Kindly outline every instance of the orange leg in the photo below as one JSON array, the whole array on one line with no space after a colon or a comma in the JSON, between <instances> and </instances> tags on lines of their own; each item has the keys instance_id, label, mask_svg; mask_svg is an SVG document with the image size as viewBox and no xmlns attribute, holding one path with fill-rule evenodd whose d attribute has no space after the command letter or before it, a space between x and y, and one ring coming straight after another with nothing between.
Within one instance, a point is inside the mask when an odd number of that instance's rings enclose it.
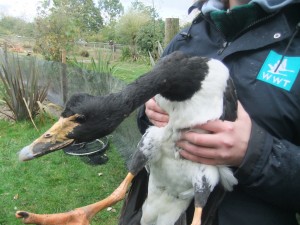
<instances>
[{"instance_id":1,"label":"orange leg","mask_svg":"<svg viewBox=\"0 0 300 225\"><path fill-rule=\"evenodd\" d=\"M135 175L129 173L120 185L111 195L104 199L100 201L65 213L51 214L37 214L21 211L16 212L16 218L22 218L22 222L25 224L51 225L89 225L90 223L89 221L100 211L108 207L113 205L121 200L125 197L128 187Z\"/></svg>"},{"instance_id":2,"label":"orange leg","mask_svg":"<svg viewBox=\"0 0 300 225\"><path fill-rule=\"evenodd\" d=\"M15 214L17 218L22 218L22 222L25 224L29 224L48 225L88 225L90 224L86 214L85 213L81 208L68 212L64 213L52 214L36 214L27 212L19 211Z\"/></svg>"},{"instance_id":3,"label":"orange leg","mask_svg":"<svg viewBox=\"0 0 300 225\"><path fill-rule=\"evenodd\" d=\"M201 224L202 208L200 207L195 207L194 215L193 218L192 225L201 225Z\"/></svg>"}]
</instances>

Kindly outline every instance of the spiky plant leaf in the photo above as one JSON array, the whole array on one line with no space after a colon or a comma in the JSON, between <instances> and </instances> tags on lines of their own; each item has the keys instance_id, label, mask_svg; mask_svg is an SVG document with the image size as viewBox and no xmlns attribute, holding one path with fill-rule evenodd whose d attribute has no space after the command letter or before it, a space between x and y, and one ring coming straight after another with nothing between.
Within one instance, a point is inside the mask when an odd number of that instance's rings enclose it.
<instances>
[{"instance_id":1,"label":"spiky plant leaf","mask_svg":"<svg viewBox=\"0 0 300 225\"><path fill-rule=\"evenodd\" d=\"M43 102L46 97L49 84L45 85L39 84L40 70L39 72L36 63L36 58L32 57L28 58L30 60L26 60L26 63L21 65L20 60L18 55L13 55L10 57L7 55L5 55L5 59L1 63L2 70L1 71L1 79L3 83L4 89L2 92L3 99L8 107L11 111L13 115L12 118L19 121L19 120L30 119L31 114L33 118L38 114L39 108L37 101ZM26 101L27 107L24 101Z\"/></svg>"}]
</instances>

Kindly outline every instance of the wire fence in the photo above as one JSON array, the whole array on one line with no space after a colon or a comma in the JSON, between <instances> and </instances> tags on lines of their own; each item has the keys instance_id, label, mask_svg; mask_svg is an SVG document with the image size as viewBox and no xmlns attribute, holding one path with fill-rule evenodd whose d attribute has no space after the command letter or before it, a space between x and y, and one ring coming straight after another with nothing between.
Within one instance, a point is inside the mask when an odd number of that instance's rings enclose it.
<instances>
[{"instance_id":1,"label":"wire fence","mask_svg":"<svg viewBox=\"0 0 300 225\"><path fill-rule=\"evenodd\" d=\"M5 44L11 49L16 52L27 52L31 51L32 52L34 48L36 40L33 38L14 35L0 35L0 47L4 47L4 43ZM105 51L109 51L117 53L121 52L122 48L124 48L126 45L116 43L112 40L108 42L87 42L83 40L79 39L79 40L75 41L74 44L78 48L93 52L98 52L100 48L101 49ZM71 50L70 54L75 54Z\"/></svg>"}]
</instances>

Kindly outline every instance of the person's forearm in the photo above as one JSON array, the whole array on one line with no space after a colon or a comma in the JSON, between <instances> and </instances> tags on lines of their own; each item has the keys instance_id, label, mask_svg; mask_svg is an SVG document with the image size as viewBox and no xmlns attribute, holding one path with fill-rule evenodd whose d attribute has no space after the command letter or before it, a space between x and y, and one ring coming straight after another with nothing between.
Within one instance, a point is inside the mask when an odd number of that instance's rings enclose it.
<instances>
[{"instance_id":1,"label":"person's forearm","mask_svg":"<svg viewBox=\"0 0 300 225\"><path fill-rule=\"evenodd\" d=\"M285 207L290 210L300 211L300 151L300 147L284 140L278 140L265 131L254 122L253 123L251 136L245 158L243 162L236 172L235 175L239 182L239 184L245 191L262 199L267 202L274 204L280 207Z\"/></svg>"}]
</instances>

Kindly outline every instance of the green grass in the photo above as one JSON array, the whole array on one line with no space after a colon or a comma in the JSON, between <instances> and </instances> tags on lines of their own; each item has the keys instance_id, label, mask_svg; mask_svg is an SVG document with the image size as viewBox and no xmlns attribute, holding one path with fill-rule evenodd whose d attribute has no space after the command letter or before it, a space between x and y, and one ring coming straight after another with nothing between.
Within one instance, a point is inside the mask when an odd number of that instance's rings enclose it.
<instances>
[{"instance_id":1,"label":"green grass","mask_svg":"<svg viewBox=\"0 0 300 225\"><path fill-rule=\"evenodd\" d=\"M133 81L140 76L146 72L150 71L152 67L150 64L150 59L146 57L141 58L139 61L135 62L124 61L114 60L111 54L107 54L103 49L92 57L88 58L84 58L77 55L72 57L69 63L70 64L78 67L97 72L110 72L110 69L112 69L112 75L128 83Z\"/></svg>"},{"instance_id":2,"label":"green grass","mask_svg":"<svg viewBox=\"0 0 300 225\"><path fill-rule=\"evenodd\" d=\"M122 80L128 83L132 82L133 81L140 76L145 73L151 70L152 66L145 64L134 63L126 62L119 62L114 65L114 70L113 75Z\"/></svg>"},{"instance_id":3,"label":"green grass","mask_svg":"<svg viewBox=\"0 0 300 225\"><path fill-rule=\"evenodd\" d=\"M0 119L0 225L16 225L22 223L14 217L15 210L24 210L39 213L55 213L62 212L93 203L108 196L119 184L127 173L122 159L112 146L107 153L109 160L107 164L99 166L90 166L81 161L78 157L65 155L61 150L32 161L22 162L18 162L17 152L23 147L31 143L35 138L39 136L53 124L53 120L47 119L45 123L37 122L40 132L36 131L30 122L25 122L11 123ZM109 212L105 210L97 215L94 219L91 225L108 224L116 224L120 213L122 201L115 206L116 212ZM98 173L102 173L101 177Z\"/></svg>"}]
</instances>

